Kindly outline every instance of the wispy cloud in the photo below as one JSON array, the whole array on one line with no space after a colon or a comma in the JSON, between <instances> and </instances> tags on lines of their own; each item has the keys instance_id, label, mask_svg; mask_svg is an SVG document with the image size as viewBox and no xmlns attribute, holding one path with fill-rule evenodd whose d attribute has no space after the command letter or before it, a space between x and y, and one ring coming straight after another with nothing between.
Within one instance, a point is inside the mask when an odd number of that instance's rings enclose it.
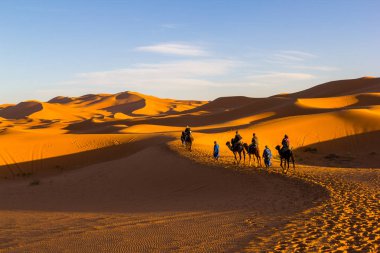
<instances>
[{"instance_id":1,"label":"wispy cloud","mask_svg":"<svg viewBox=\"0 0 380 253\"><path fill-rule=\"evenodd\" d=\"M296 65L294 66L289 66L294 69L307 70L325 71L327 72L332 71L336 71L340 69L335 67L329 66L308 66L300 65Z\"/></svg>"},{"instance_id":2,"label":"wispy cloud","mask_svg":"<svg viewBox=\"0 0 380 253\"><path fill-rule=\"evenodd\" d=\"M268 73L258 74L249 76L248 75L247 80L251 81L251 84L256 86L258 85L279 84L289 84L301 81L310 80L316 78L314 75L306 73L281 72L270 72Z\"/></svg>"},{"instance_id":3,"label":"wispy cloud","mask_svg":"<svg viewBox=\"0 0 380 253\"><path fill-rule=\"evenodd\" d=\"M207 52L202 48L198 46L188 44L184 43L160 43L162 44L157 44L153 45L143 46L135 48L136 51L149 52L163 54L167 54L185 56L204 56L208 55L208 52Z\"/></svg>"},{"instance_id":4,"label":"wispy cloud","mask_svg":"<svg viewBox=\"0 0 380 253\"><path fill-rule=\"evenodd\" d=\"M73 79L61 83L62 87L75 89L102 90L108 92L112 90L132 90L144 93L165 96L180 98L190 99L195 98L214 98L218 96L224 96L240 94L255 96L270 95L284 92L295 91L312 80L318 80L313 71L318 70L328 71L327 67L309 65L299 59L309 59L317 56L305 52L295 51L278 51L277 54L281 54L282 60L291 63L280 66L274 66L272 71L260 70L260 65L252 65L252 61L242 60L234 60L223 58L214 58L206 57L185 59L173 61L165 61L154 63L146 63L136 64L123 68L104 71L88 72L77 74ZM165 43L137 48L135 50L141 51L189 56L195 56L206 55L206 51L199 47L181 43Z\"/></svg>"},{"instance_id":5,"label":"wispy cloud","mask_svg":"<svg viewBox=\"0 0 380 253\"><path fill-rule=\"evenodd\" d=\"M311 53L301 51L291 50L284 50L276 52L275 53L268 57L267 62L274 63L278 63L282 64L287 63L302 62L306 60L317 58L317 56Z\"/></svg>"},{"instance_id":6,"label":"wispy cloud","mask_svg":"<svg viewBox=\"0 0 380 253\"><path fill-rule=\"evenodd\" d=\"M267 79L278 78L285 79L290 80L288 79L297 80L306 80L314 78L314 76L310 74L304 73L296 73L278 72L270 72L272 73L262 74L250 76L250 78L261 79Z\"/></svg>"},{"instance_id":7,"label":"wispy cloud","mask_svg":"<svg viewBox=\"0 0 380 253\"><path fill-rule=\"evenodd\" d=\"M106 71L81 73L73 80L65 82L65 84L76 85L76 84L87 85L116 85L130 87L135 87L144 86L166 88L178 88L182 86L187 86L190 88L196 86L216 86L217 84L209 80L210 78L223 76L227 74L239 65L239 62L228 60L216 59L214 60L198 60L178 61L150 64L137 64L129 68Z\"/></svg>"}]
</instances>

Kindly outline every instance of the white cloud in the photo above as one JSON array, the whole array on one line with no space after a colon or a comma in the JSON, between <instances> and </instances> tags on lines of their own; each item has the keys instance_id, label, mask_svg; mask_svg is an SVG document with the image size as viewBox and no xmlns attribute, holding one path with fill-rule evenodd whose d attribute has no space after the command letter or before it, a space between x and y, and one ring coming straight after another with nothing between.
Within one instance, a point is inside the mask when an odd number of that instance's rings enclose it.
<instances>
[{"instance_id":1,"label":"white cloud","mask_svg":"<svg viewBox=\"0 0 380 253\"><path fill-rule=\"evenodd\" d=\"M259 65L254 65L249 61L241 61L218 58L194 58L186 60L168 61L153 63L136 64L123 68L105 71L88 72L78 74L71 80L61 83L62 87L75 90L79 88L87 90L91 93L97 90L105 92L131 90L159 96L190 99L209 98L240 94L258 96L299 90L303 86L308 85L310 80L317 81L318 77L306 71L319 70L328 71L329 67L317 66L309 66L300 59L309 59L317 56L305 52L295 51L278 51L279 56L278 61L281 57L286 68L293 68L293 71L286 71L282 68L271 68L275 71L259 71ZM136 48L136 50L190 56L197 56L207 54L203 49L186 44L168 43Z\"/></svg>"},{"instance_id":2,"label":"white cloud","mask_svg":"<svg viewBox=\"0 0 380 253\"><path fill-rule=\"evenodd\" d=\"M194 99L200 98L233 95L236 90L246 91L248 95L261 96L254 91L262 90L268 95L293 90L308 81L317 77L309 73L297 72L264 72L253 75L249 75L239 72L241 69L247 67L247 63L243 62L224 59L209 59L207 60L187 60L166 62L150 64L137 64L127 68L105 71L81 73L72 80L61 83L61 85L67 87L87 89L92 93L96 90L103 90L108 93L111 90L131 90L154 95L171 94L163 96L168 97Z\"/></svg>"},{"instance_id":3,"label":"white cloud","mask_svg":"<svg viewBox=\"0 0 380 253\"><path fill-rule=\"evenodd\" d=\"M115 86L138 87L142 86L147 87L174 88L178 88L182 86L194 87L199 86L207 86L211 87L219 85L209 79L221 77L227 74L239 65L240 63L236 61L220 59L216 59L214 60L196 60L178 61L150 64L138 64L128 68L106 71L83 73L78 74L74 80L64 82L64 84L75 85L106 85Z\"/></svg>"},{"instance_id":4,"label":"white cloud","mask_svg":"<svg viewBox=\"0 0 380 253\"><path fill-rule=\"evenodd\" d=\"M200 47L184 43L162 43L160 44L151 45L147 46L143 46L135 48L136 51L149 52L157 53L162 54L168 54L186 56L205 56L209 54L206 51Z\"/></svg>"}]
</instances>

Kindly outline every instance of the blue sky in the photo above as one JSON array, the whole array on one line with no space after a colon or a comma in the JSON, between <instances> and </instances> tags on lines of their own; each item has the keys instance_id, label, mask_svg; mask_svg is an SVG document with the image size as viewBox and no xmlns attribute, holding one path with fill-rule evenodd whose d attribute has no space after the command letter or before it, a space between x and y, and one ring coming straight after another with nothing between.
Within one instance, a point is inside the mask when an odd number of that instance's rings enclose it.
<instances>
[{"instance_id":1,"label":"blue sky","mask_svg":"<svg viewBox=\"0 0 380 253\"><path fill-rule=\"evenodd\" d=\"M58 95L76 96L91 93L113 93L128 90L164 97L187 99L212 99L222 96L242 95L257 97L269 96L278 93L298 91L327 81L365 76L379 76L380 42L380 1L321 0L317 1L276 0L182 1L169 0L133 1L111 0L74 1L0 0L0 103L13 103L29 99L47 100Z\"/></svg>"}]
</instances>

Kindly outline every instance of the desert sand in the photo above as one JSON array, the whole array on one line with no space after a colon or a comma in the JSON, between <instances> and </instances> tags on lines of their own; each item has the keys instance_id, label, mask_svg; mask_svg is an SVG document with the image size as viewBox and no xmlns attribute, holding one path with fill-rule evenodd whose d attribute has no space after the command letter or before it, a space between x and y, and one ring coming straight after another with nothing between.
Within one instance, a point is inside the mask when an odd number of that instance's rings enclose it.
<instances>
[{"instance_id":1,"label":"desert sand","mask_svg":"<svg viewBox=\"0 0 380 253\"><path fill-rule=\"evenodd\" d=\"M188 101L158 98L133 92L113 94L91 94L78 97L56 97L47 102L28 101L0 106L0 252L298 252L378 252L380 243L380 154L378 146L380 139L380 78L366 78L329 82L297 93L276 95L266 98L233 97L219 98L213 101ZM234 164L232 152L224 144L233 137L237 129L243 137L243 141L250 142L253 131L258 136L261 151L267 144L275 156L270 171L246 163ZM289 135L297 166L284 175L279 168L279 161L275 148L285 134ZM182 146L178 137L186 125L191 126L195 140L191 153ZM212 147L215 140L221 146L221 158L217 162L212 159Z\"/></svg>"}]
</instances>

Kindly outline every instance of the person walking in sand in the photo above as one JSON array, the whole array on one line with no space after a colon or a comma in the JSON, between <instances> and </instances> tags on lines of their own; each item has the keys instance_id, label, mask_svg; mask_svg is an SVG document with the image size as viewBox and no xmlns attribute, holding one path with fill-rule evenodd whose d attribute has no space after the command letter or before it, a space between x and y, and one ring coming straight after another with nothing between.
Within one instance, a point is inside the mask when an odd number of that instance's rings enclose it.
<instances>
[{"instance_id":1,"label":"person walking in sand","mask_svg":"<svg viewBox=\"0 0 380 253\"><path fill-rule=\"evenodd\" d=\"M262 157L263 155L265 165L267 169L271 166L271 160L272 156L271 151L266 144Z\"/></svg>"},{"instance_id":2,"label":"person walking in sand","mask_svg":"<svg viewBox=\"0 0 380 253\"><path fill-rule=\"evenodd\" d=\"M214 159L217 160L219 159L219 150L220 152L219 147L219 143L218 145L216 141L214 141L214 145L213 154Z\"/></svg>"}]
</instances>

